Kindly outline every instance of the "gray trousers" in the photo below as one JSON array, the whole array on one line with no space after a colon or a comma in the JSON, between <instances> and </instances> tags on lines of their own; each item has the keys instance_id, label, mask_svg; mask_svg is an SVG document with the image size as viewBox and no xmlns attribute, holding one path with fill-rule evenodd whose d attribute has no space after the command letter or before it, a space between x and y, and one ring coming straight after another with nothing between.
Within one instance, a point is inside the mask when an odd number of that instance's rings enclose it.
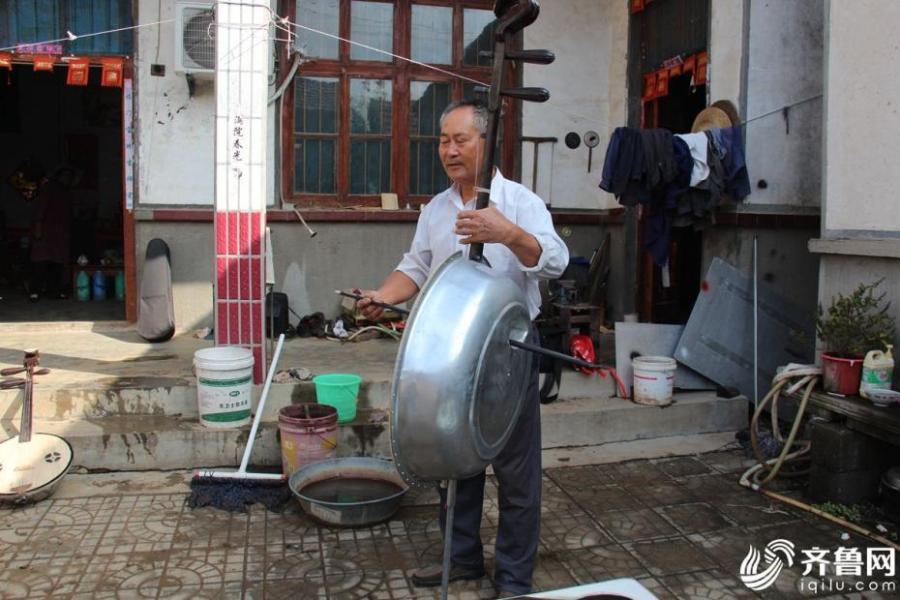
<instances>
[{"instance_id":1,"label":"gray trousers","mask_svg":"<svg viewBox=\"0 0 900 600\"><path fill-rule=\"evenodd\" d=\"M534 356L532 371L520 415L507 444L492 463L499 490L499 524L495 548L495 584L499 589L520 594L529 594L538 547L541 507L541 442L538 357ZM480 536L485 477L484 472L471 478L458 481L452 541L452 561L454 565L475 568L483 567L483 548ZM440 488L441 503L440 524L444 532L446 515L446 489Z\"/></svg>"}]
</instances>

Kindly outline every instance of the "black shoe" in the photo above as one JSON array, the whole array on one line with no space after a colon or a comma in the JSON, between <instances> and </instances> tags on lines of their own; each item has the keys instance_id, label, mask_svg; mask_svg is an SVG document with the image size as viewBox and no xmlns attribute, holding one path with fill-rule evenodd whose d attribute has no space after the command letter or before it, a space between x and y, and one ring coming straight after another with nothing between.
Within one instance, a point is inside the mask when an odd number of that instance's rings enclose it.
<instances>
[{"instance_id":1,"label":"black shoe","mask_svg":"<svg viewBox=\"0 0 900 600\"><path fill-rule=\"evenodd\" d=\"M422 587L435 587L442 584L442 565L438 564L420 569L414 572L411 577L412 582L415 586ZM464 580L473 580L483 578L486 573L483 567L469 567L452 565L449 577L449 582Z\"/></svg>"},{"instance_id":2,"label":"black shoe","mask_svg":"<svg viewBox=\"0 0 900 600\"><path fill-rule=\"evenodd\" d=\"M507 599L518 598L524 595L519 593L501 589L498 593L497 598L498 600L503 599Z\"/></svg>"}]
</instances>

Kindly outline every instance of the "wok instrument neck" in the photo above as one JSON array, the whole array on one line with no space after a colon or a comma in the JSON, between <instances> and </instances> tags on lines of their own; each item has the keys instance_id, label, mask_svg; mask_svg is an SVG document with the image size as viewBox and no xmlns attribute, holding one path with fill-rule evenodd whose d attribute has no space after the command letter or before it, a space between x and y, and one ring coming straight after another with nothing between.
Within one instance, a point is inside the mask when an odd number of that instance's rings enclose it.
<instances>
[{"instance_id":1,"label":"wok instrument neck","mask_svg":"<svg viewBox=\"0 0 900 600\"><path fill-rule=\"evenodd\" d=\"M540 11L537 0L499 0L495 3L494 12L498 19L494 31L494 43L492 55L492 70L491 83L487 93L488 124L485 133L484 155L479 176L476 182L477 197L476 202L476 210L487 208L490 200L490 190L493 173L497 143L502 115L502 96L523 100L543 102L549 98L549 93L541 88L519 88L503 89L506 60L544 64L553 62L554 57L551 52L542 50L522 51L507 51L514 42L514 36L521 30L534 22ZM483 243L473 243L470 247L468 259L478 262L483 262Z\"/></svg>"}]
</instances>

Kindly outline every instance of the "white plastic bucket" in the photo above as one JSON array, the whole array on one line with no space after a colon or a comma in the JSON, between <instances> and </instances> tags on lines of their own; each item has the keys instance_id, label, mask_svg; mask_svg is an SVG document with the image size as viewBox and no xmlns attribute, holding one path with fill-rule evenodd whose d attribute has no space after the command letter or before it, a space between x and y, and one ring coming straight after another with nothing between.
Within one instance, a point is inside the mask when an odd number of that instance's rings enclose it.
<instances>
[{"instance_id":1,"label":"white plastic bucket","mask_svg":"<svg viewBox=\"0 0 900 600\"><path fill-rule=\"evenodd\" d=\"M238 346L220 346L197 350L194 355L194 363L197 380L197 389L200 424L212 428L230 428L242 426L250 422L252 372L254 360L251 350Z\"/></svg>"},{"instance_id":2,"label":"white plastic bucket","mask_svg":"<svg viewBox=\"0 0 900 600\"><path fill-rule=\"evenodd\" d=\"M642 356L633 358L632 363L634 378L634 385L633 398L636 403L655 406L663 406L671 403L672 399L676 366L676 361L672 358L661 356Z\"/></svg>"}]
</instances>

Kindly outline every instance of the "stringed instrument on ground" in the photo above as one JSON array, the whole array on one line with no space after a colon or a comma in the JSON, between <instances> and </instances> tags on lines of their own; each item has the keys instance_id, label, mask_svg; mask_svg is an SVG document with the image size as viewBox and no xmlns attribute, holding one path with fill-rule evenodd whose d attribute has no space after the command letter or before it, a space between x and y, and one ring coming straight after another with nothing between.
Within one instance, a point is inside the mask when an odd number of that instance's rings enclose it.
<instances>
[{"instance_id":1,"label":"stringed instrument on ground","mask_svg":"<svg viewBox=\"0 0 900 600\"><path fill-rule=\"evenodd\" d=\"M35 377L49 373L49 369L39 368L40 354L38 350L25 350L23 366L3 369L0 374L7 379L0 380L0 389L23 389L21 422L18 434L0 443L0 503L17 505L36 502L51 495L69 470L74 457L71 445L64 439L53 434L33 433L33 390ZM25 377L11 377L24 373Z\"/></svg>"}]
</instances>

